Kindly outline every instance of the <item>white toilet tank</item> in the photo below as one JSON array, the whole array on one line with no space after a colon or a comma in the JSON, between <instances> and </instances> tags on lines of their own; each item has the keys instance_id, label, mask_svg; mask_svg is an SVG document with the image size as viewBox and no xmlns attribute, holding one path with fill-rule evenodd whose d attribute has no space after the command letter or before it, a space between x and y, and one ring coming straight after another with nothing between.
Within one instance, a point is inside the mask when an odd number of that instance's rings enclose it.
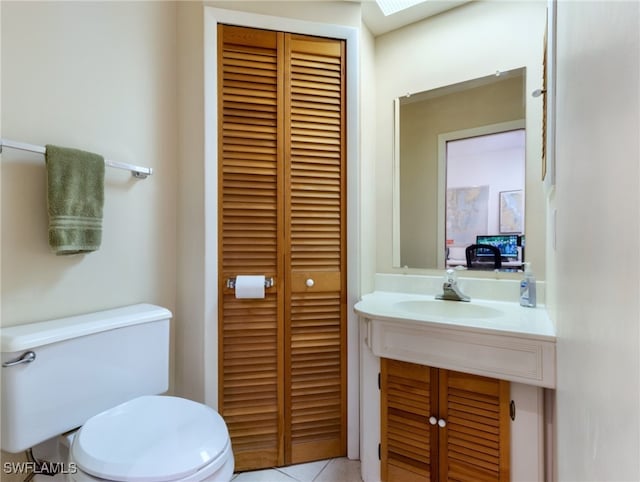
<instances>
[{"instance_id":1,"label":"white toilet tank","mask_svg":"<svg viewBox=\"0 0 640 482\"><path fill-rule=\"evenodd\" d=\"M149 304L138 304L125 307L83 315L4 328L0 333L2 370L1 383L1 445L3 450L14 453L25 450L48 439L80 426L93 415L138 396L159 394L168 390L169 356L169 322L172 315L168 309Z\"/></svg>"}]
</instances>

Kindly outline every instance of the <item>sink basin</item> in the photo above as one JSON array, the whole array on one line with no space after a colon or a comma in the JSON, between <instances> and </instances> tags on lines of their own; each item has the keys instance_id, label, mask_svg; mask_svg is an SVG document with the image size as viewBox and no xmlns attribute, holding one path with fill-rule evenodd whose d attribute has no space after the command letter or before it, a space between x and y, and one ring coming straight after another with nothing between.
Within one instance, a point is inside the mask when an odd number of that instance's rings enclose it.
<instances>
[{"instance_id":1,"label":"sink basin","mask_svg":"<svg viewBox=\"0 0 640 482\"><path fill-rule=\"evenodd\" d=\"M499 316L503 313L496 309L467 302L463 302L442 300L409 300L397 302L393 307L400 311L407 312L418 315L428 316L445 317L454 319L467 318L472 318L476 319L481 318L494 318Z\"/></svg>"}]
</instances>

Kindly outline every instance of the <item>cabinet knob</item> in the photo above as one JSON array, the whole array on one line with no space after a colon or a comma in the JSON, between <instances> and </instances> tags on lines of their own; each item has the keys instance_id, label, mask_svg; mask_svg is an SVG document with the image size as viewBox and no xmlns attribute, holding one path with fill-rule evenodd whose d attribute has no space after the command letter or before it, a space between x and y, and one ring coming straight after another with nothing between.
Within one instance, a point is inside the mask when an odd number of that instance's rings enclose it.
<instances>
[{"instance_id":1,"label":"cabinet knob","mask_svg":"<svg viewBox=\"0 0 640 482\"><path fill-rule=\"evenodd\" d=\"M310 279L307 279L305 283L307 287L313 287L314 285L315 284L313 279L309 278Z\"/></svg>"},{"instance_id":2,"label":"cabinet knob","mask_svg":"<svg viewBox=\"0 0 640 482\"><path fill-rule=\"evenodd\" d=\"M447 424L445 420L443 419L439 419L438 422L437 421L439 427L444 428Z\"/></svg>"},{"instance_id":3,"label":"cabinet knob","mask_svg":"<svg viewBox=\"0 0 640 482\"><path fill-rule=\"evenodd\" d=\"M435 416L431 416L429 419L429 423L432 425L436 425L438 422L437 418Z\"/></svg>"}]
</instances>

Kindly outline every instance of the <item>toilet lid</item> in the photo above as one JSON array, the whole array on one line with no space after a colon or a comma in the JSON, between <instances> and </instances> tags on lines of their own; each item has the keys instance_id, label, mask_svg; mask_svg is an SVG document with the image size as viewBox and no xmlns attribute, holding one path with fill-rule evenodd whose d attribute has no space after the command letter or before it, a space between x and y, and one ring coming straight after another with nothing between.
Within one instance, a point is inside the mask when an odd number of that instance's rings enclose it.
<instances>
[{"instance_id":1,"label":"toilet lid","mask_svg":"<svg viewBox=\"0 0 640 482\"><path fill-rule=\"evenodd\" d=\"M88 420L77 433L72 444L72 457L79 468L88 474L115 481L158 482L175 480L187 476L212 463L223 455L230 443L227 428L221 416L214 410L202 404L181 398L166 396L144 396L132 400L101 413Z\"/></svg>"}]
</instances>

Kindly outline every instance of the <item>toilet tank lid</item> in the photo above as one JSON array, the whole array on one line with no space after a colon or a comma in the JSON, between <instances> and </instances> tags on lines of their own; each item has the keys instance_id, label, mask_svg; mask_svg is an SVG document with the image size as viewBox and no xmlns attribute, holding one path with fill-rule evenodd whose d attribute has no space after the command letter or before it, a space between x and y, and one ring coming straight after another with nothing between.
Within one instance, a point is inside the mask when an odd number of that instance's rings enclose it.
<instances>
[{"instance_id":1,"label":"toilet tank lid","mask_svg":"<svg viewBox=\"0 0 640 482\"><path fill-rule=\"evenodd\" d=\"M151 304L142 303L123 307L51 320L32 323L4 328L0 331L0 346L2 353L16 352L70 339L133 325L168 319L172 318L172 313L166 308Z\"/></svg>"}]
</instances>

